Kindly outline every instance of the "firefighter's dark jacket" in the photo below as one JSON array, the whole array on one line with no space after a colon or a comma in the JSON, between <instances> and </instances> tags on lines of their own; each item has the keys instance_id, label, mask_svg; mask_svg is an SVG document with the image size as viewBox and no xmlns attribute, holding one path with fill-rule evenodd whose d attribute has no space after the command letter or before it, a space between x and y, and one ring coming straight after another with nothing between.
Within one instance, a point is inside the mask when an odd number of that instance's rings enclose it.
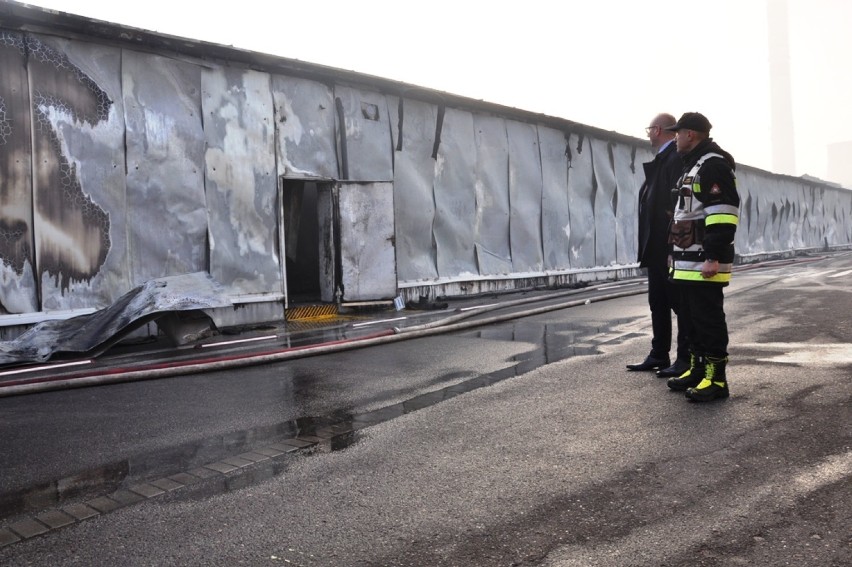
<instances>
[{"instance_id":1,"label":"firefighter's dark jacket","mask_svg":"<svg viewBox=\"0 0 852 567\"><path fill-rule=\"evenodd\" d=\"M728 285L735 254L734 245L740 199L736 185L735 169L736 165L732 156L709 138L700 143L690 152L683 156L682 176L677 185L674 219L670 227L670 240L673 244L672 256L674 264L672 275L673 281ZM714 278L704 279L700 274L700 264L705 260L719 261L719 273ZM677 243L684 235L683 228L691 223L683 219L695 219L692 223L695 228L690 239L687 234L686 243Z\"/></svg>"}]
</instances>

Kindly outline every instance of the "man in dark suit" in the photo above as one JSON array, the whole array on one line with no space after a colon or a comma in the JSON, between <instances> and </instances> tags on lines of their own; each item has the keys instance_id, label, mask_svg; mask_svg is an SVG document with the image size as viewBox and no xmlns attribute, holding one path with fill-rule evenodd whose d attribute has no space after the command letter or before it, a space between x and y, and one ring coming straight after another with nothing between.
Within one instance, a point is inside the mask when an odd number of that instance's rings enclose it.
<instances>
[{"instance_id":1,"label":"man in dark suit","mask_svg":"<svg viewBox=\"0 0 852 567\"><path fill-rule=\"evenodd\" d=\"M674 133L665 129L675 124L676 120L672 115L664 113L655 117L646 131L656 155L651 162L644 163L645 181L639 191L638 226L638 264L647 270L648 282L648 300L651 313L652 331L651 351L642 363L628 364L627 369L636 371L657 370L658 377L678 377L689 369L689 348L687 338L688 330L678 322L677 356L673 365L670 360L672 336L672 310L677 311L677 290L668 280L668 229L673 213L673 190L681 173L683 163L674 143Z\"/></svg>"}]
</instances>

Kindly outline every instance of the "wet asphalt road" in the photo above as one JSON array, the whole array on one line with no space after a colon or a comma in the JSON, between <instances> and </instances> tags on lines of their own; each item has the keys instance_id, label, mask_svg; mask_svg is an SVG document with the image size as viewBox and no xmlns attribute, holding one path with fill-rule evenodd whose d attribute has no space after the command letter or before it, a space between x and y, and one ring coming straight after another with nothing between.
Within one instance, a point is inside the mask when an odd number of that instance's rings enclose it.
<instances>
[{"instance_id":1,"label":"wet asphalt road","mask_svg":"<svg viewBox=\"0 0 852 567\"><path fill-rule=\"evenodd\" d=\"M849 283L852 255L846 252L818 262L737 273L726 299L731 335L730 400L707 405L690 404L650 373L626 373L624 363L640 361L648 349L647 305L642 295L552 312L491 327L225 373L0 399L3 457L2 490L26 490L35 480L66 477L80 471L139 478L192 470L207 459L241 453L299 427L397 406L426 392L445 392L440 401L394 413L345 437L334 450L325 442L231 474L231 482L209 479L0 549L1 565L258 565L399 566L740 565L852 565L852 287ZM462 387L481 376L494 377L481 387Z\"/></svg>"}]
</instances>

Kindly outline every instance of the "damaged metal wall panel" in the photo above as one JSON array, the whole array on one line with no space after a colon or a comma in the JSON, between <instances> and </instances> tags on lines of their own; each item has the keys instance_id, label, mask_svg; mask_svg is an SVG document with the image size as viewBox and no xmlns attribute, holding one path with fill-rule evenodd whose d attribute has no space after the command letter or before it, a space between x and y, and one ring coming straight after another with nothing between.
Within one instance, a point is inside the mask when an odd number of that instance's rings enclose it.
<instances>
[{"instance_id":1,"label":"damaged metal wall panel","mask_svg":"<svg viewBox=\"0 0 852 567\"><path fill-rule=\"evenodd\" d=\"M779 198L777 202L778 217L775 226L778 237L778 243L781 248L785 248L792 244L795 227L795 223L791 223L792 208L790 198L796 191L795 185L784 179L781 184L782 191L779 192Z\"/></svg>"},{"instance_id":2,"label":"damaged metal wall panel","mask_svg":"<svg viewBox=\"0 0 852 567\"><path fill-rule=\"evenodd\" d=\"M613 156L614 171L616 183L616 192L614 198L616 250L616 264L625 265L637 261L637 239L638 189L644 176L644 170L637 158L635 146L629 146L623 143L613 143L611 147ZM638 182L636 173L642 170Z\"/></svg>"},{"instance_id":3,"label":"damaged metal wall panel","mask_svg":"<svg viewBox=\"0 0 852 567\"><path fill-rule=\"evenodd\" d=\"M849 199L846 199L845 208L840 191L826 191L823 199L826 213L826 222L824 242L828 245L836 245L842 243L851 241L852 231L850 231L849 212Z\"/></svg>"},{"instance_id":4,"label":"damaged metal wall panel","mask_svg":"<svg viewBox=\"0 0 852 567\"><path fill-rule=\"evenodd\" d=\"M816 206L818 203L815 192L810 191L811 187L805 186L803 203L805 204L801 218L803 240L807 246L813 246L813 243L819 239L819 220L817 216L817 212Z\"/></svg>"},{"instance_id":5,"label":"damaged metal wall panel","mask_svg":"<svg viewBox=\"0 0 852 567\"><path fill-rule=\"evenodd\" d=\"M435 215L433 229L438 276L442 278L464 278L478 275L475 250L476 192L475 160L476 156L473 115L468 112L446 108L440 128L440 142L436 156L434 185Z\"/></svg>"},{"instance_id":6,"label":"damaged metal wall panel","mask_svg":"<svg viewBox=\"0 0 852 567\"><path fill-rule=\"evenodd\" d=\"M126 123L128 232L131 279L134 286L155 278L207 270L207 205L204 192L204 137L201 116L201 69L196 66L157 56L124 51L122 62L123 91Z\"/></svg>"},{"instance_id":7,"label":"damaged metal wall panel","mask_svg":"<svg viewBox=\"0 0 852 567\"><path fill-rule=\"evenodd\" d=\"M797 235L797 229L795 220L795 216L797 212L797 203L791 200L797 194L799 189L797 185L788 181L784 181L783 186L784 191L778 204L779 211L778 228L778 240L782 248L787 248L791 249L801 247L801 244L797 245L796 241L800 239L801 235Z\"/></svg>"},{"instance_id":8,"label":"damaged metal wall panel","mask_svg":"<svg viewBox=\"0 0 852 567\"><path fill-rule=\"evenodd\" d=\"M822 212L821 208L822 204L821 196L818 191L814 191L811 187L805 185L805 197L804 202L806 206L802 216L803 234L804 240L807 246L814 246L816 242L821 244L820 239L821 228L822 222L821 218Z\"/></svg>"},{"instance_id":9,"label":"damaged metal wall panel","mask_svg":"<svg viewBox=\"0 0 852 567\"><path fill-rule=\"evenodd\" d=\"M0 218L0 315L37 312L39 308L38 295L34 273L35 267L32 218L32 154L30 101L26 65L26 53L23 35L0 30L0 138Z\"/></svg>"},{"instance_id":10,"label":"damaged metal wall panel","mask_svg":"<svg viewBox=\"0 0 852 567\"><path fill-rule=\"evenodd\" d=\"M595 231L595 266L615 265L616 261L616 237L615 206L616 184L613 166L612 143L592 138L591 143L595 188L593 199Z\"/></svg>"},{"instance_id":11,"label":"damaged metal wall panel","mask_svg":"<svg viewBox=\"0 0 852 567\"><path fill-rule=\"evenodd\" d=\"M757 253L770 251L777 247L777 243L772 243L773 235L771 223L771 210L774 200L765 186L761 187L761 180L750 171L738 171L737 176L737 183L741 201L738 231L742 229L744 222L747 226L748 237L745 248L737 251L740 253Z\"/></svg>"},{"instance_id":12,"label":"damaged metal wall panel","mask_svg":"<svg viewBox=\"0 0 852 567\"><path fill-rule=\"evenodd\" d=\"M509 274L513 271L509 238L510 230L510 212L508 167L509 153L505 118L486 115L474 114L474 131L476 147L476 197L477 207L475 247L480 276Z\"/></svg>"},{"instance_id":13,"label":"damaged metal wall panel","mask_svg":"<svg viewBox=\"0 0 852 567\"><path fill-rule=\"evenodd\" d=\"M804 197L803 201L806 205L801 218L803 233L803 238L806 246L810 247L823 246L822 236L823 212L824 214L822 194L820 189L805 185L804 188Z\"/></svg>"},{"instance_id":14,"label":"damaged metal wall panel","mask_svg":"<svg viewBox=\"0 0 852 567\"><path fill-rule=\"evenodd\" d=\"M793 248L802 248L806 247L806 232L804 219L806 218L808 210L806 194L808 189L800 183L791 183L792 187L790 197L792 200L792 211L790 221L791 243L793 243ZM742 212L739 224L743 223ZM750 219L745 219L747 223Z\"/></svg>"},{"instance_id":15,"label":"damaged metal wall panel","mask_svg":"<svg viewBox=\"0 0 852 567\"><path fill-rule=\"evenodd\" d=\"M320 297L322 302L333 302L337 300L335 296L336 292L335 256L334 245L335 237L334 230L334 217L335 199L333 193L339 190L325 184L319 186L317 192L318 235L319 241L319 271Z\"/></svg>"},{"instance_id":16,"label":"damaged metal wall panel","mask_svg":"<svg viewBox=\"0 0 852 567\"><path fill-rule=\"evenodd\" d=\"M784 191L779 186L773 190L761 192L762 216L763 231L764 238L763 243L767 250L781 250L781 244L779 238L779 225L780 221L779 210L780 198Z\"/></svg>"},{"instance_id":17,"label":"damaged metal wall panel","mask_svg":"<svg viewBox=\"0 0 852 567\"><path fill-rule=\"evenodd\" d=\"M274 75L272 79L272 88L275 107L275 116L278 138L276 149L278 175L289 178L308 179L338 179L338 164L335 145L335 104L332 89L327 85L313 81L284 76Z\"/></svg>"},{"instance_id":18,"label":"damaged metal wall panel","mask_svg":"<svg viewBox=\"0 0 852 567\"><path fill-rule=\"evenodd\" d=\"M846 190L806 184L796 179L783 178L747 167L740 167L737 172L738 188L741 199L739 224L735 244L738 255L752 255L785 252L800 249L810 249L849 244L852 240L852 232L850 220L852 216L852 193Z\"/></svg>"},{"instance_id":19,"label":"damaged metal wall panel","mask_svg":"<svg viewBox=\"0 0 852 567\"><path fill-rule=\"evenodd\" d=\"M788 182L789 189L785 197L784 207L785 215L782 221L782 242L786 242L789 249L803 248L804 244L802 232L802 227L799 220L802 209L803 187L798 183Z\"/></svg>"},{"instance_id":20,"label":"damaged metal wall panel","mask_svg":"<svg viewBox=\"0 0 852 567\"><path fill-rule=\"evenodd\" d=\"M568 178L569 220L571 228L569 240L572 268L578 269L595 267L595 212L594 207L595 197L591 147L590 140L582 134L572 134L568 138L569 164Z\"/></svg>"},{"instance_id":21,"label":"damaged metal wall panel","mask_svg":"<svg viewBox=\"0 0 852 567\"><path fill-rule=\"evenodd\" d=\"M121 95L121 57L119 49L44 36L27 36L28 64L33 108L34 184L34 218L37 270L41 292L41 306L44 311L106 306L129 289L125 225L126 208L123 103Z\"/></svg>"},{"instance_id":22,"label":"damaged metal wall panel","mask_svg":"<svg viewBox=\"0 0 852 567\"><path fill-rule=\"evenodd\" d=\"M811 215L809 215L810 227L808 242L815 246L820 246L824 244L826 211L825 204L825 189L821 188L813 188L809 195Z\"/></svg>"},{"instance_id":23,"label":"damaged metal wall panel","mask_svg":"<svg viewBox=\"0 0 852 567\"><path fill-rule=\"evenodd\" d=\"M394 188L393 183L341 183L339 190L339 207L341 255L341 280L343 287L343 300L348 302L395 298L397 292L396 261L394 247Z\"/></svg>"},{"instance_id":24,"label":"damaged metal wall panel","mask_svg":"<svg viewBox=\"0 0 852 567\"><path fill-rule=\"evenodd\" d=\"M568 191L568 173L567 136L564 132L541 126L538 129L542 167L542 228L544 269L554 271L565 270L571 268L570 240L571 230Z\"/></svg>"},{"instance_id":25,"label":"damaged metal wall panel","mask_svg":"<svg viewBox=\"0 0 852 567\"><path fill-rule=\"evenodd\" d=\"M836 234L832 229L832 212L830 208L831 203L828 197L831 193L822 188L816 188L814 191L816 197L817 197L814 208L819 224L817 225L819 229L819 245L829 244Z\"/></svg>"},{"instance_id":26,"label":"damaged metal wall panel","mask_svg":"<svg viewBox=\"0 0 852 567\"><path fill-rule=\"evenodd\" d=\"M278 208L273 119L273 105L270 76L264 73L233 68L204 69L202 73L202 106L206 148L205 158L206 190L208 210L210 274L235 296L250 294L279 294L283 292L283 277L278 242Z\"/></svg>"},{"instance_id":27,"label":"damaged metal wall panel","mask_svg":"<svg viewBox=\"0 0 852 567\"><path fill-rule=\"evenodd\" d=\"M747 174L741 170L736 172L738 192L740 196L740 201L738 225L735 237L735 249L738 254L751 254L755 252L752 239L756 234L757 230L756 221L756 213L754 210L757 204L751 197L751 190L753 186L753 181L746 178Z\"/></svg>"},{"instance_id":28,"label":"damaged metal wall panel","mask_svg":"<svg viewBox=\"0 0 852 567\"><path fill-rule=\"evenodd\" d=\"M837 190L831 193L833 202L829 210L834 210L834 223L836 223L836 238L828 244L837 245L848 243L852 243L852 191L848 190Z\"/></svg>"},{"instance_id":29,"label":"damaged metal wall panel","mask_svg":"<svg viewBox=\"0 0 852 567\"><path fill-rule=\"evenodd\" d=\"M536 125L512 121L506 123L509 155L510 246L513 273L539 273L543 270L542 224L542 182L541 159Z\"/></svg>"},{"instance_id":30,"label":"damaged metal wall panel","mask_svg":"<svg viewBox=\"0 0 852 567\"><path fill-rule=\"evenodd\" d=\"M389 97L387 102L393 107L401 108L401 112L391 121L393 125L394 159L395 215L397 219L396 243L399 254L398 274L401 281L434 280L438 275L433 234L435 211L434 187L436 163L432 156L437 120L437 108L433 105L415 101L401 100Z\"/></svg>"},{"instance_id":31,"label":"damaged metal wall panel","mask_svg":"<svg viewBox=\"0 0 852 567\"><path fill-rule=\"evenodd\" d=\"M393 181L393 154L388 110L385 97L378 93L336 85L334 89L336 116L336 130L338 134L338 140L341 169L339 179L362 181Z\"/></svg>"}]
</instances>

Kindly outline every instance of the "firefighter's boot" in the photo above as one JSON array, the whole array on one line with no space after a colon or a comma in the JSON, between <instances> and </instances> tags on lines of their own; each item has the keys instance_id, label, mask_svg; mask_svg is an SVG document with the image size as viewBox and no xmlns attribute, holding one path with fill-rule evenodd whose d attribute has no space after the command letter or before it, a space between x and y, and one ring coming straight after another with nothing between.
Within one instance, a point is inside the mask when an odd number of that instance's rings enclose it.
<instances>
[{"instance_id":1,"label":"firefighter's boot","mask_svg":"<svg viewBox=\"0 0 852 567\"><path fill-rule=\"evenodd\" d=\"M717 357L706 357L705 360L703 378L697 386L686 389L686 397L692 401L699 402L706 402L729 397L729 391L726 379L725 369L728 361L727 357L715 358Z\"/></svg>"},{"instance_id":2,"label":"firefighter's boot","mask_svg":"<svg viewBox=\"0 0 852 567\"><path fill-rule=\"evenodd\" d=\"M671 389L677 391L684 391L691 387L697 386L703 380L705 367L703 355L694 353L690 353L690 368L678 377L672 377L667 380L667 386Z\"/></svg>"}]
</instances>

